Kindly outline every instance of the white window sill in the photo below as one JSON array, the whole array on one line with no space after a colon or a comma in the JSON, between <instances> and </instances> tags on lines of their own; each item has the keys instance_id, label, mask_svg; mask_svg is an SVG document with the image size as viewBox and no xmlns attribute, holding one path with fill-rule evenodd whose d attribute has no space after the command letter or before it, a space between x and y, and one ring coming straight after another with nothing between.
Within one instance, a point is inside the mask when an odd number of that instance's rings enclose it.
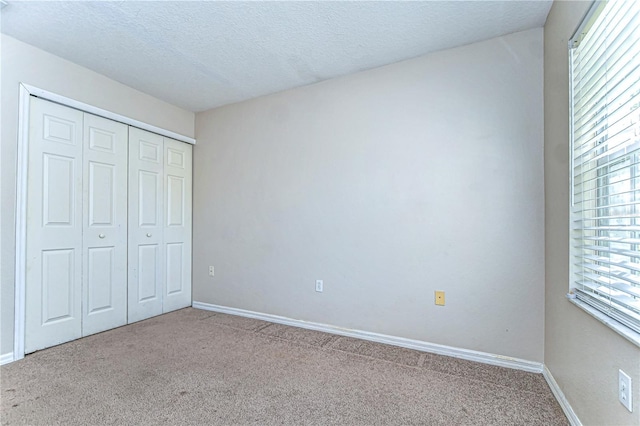
<instances>
[{"instance_id":1,"label":"white window sill","mask_svg":"<svg viewBox=\"0 0 640 426\"><path fill-rule=\"evenodd\" d=\"M610 328L630 342L639 347L640 347L640 334L611 318L587 304L577 299L568 299L571 303L580 308L595 318L604 325Z\"/></svg>"}]
</instances>

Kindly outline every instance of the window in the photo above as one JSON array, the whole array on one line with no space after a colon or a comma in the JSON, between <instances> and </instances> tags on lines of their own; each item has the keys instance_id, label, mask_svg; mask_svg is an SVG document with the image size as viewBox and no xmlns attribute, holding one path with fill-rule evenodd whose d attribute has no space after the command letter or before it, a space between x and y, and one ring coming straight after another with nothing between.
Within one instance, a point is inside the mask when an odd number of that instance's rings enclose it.
<instances>
[{"instance_id":1,"label":"window","mask_svg":"<svg viewBox=\"0 0 640 426\"><path fill-rule=\"evenodd\" d=\"M571 264L572 286L579 299L640 333L640 1L613 0L596 4L570 44L571 92L572 211L571 226Z\"/></svg>"}]
</instances>

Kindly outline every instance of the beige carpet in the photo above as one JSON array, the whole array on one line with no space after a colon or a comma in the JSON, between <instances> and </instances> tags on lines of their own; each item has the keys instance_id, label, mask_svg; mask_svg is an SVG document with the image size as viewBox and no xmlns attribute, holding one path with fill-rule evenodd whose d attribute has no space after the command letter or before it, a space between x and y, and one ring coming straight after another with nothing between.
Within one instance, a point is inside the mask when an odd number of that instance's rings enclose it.
<instances>
[{"instance_id":1,"label":"beige carpet","mask_svg":"<svg viewBox=\"0 0 640 426\"><path fill-rule=\"evenodd\" d=\"M411 350L250 319L189 308L35 353L1 368L1 420L2 425L21 424L53 424L76 425L109 424L191 424L378 425L409 424L432 425L566 425L567 421L541 375L480 364Z\"/></svg>"}]
</instances>

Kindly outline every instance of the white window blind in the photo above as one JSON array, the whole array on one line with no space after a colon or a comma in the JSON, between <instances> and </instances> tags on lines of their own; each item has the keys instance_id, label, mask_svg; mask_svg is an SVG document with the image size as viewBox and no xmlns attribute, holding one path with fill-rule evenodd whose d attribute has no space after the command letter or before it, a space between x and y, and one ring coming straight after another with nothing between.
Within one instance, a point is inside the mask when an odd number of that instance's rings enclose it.
<instances>
[{"instance_id":1,"label":"white window blind","mask_svg":"<svg viewBox=\"0 0 640 426\"><path fill-rule=\"evenodd\" d=\"M640 1L614 0L594 6L595 13L590 16L570 45L572 126L572 221L571 232L572 286L580 299L636 331L640 333Z\"/></svg>"}]
</instances>

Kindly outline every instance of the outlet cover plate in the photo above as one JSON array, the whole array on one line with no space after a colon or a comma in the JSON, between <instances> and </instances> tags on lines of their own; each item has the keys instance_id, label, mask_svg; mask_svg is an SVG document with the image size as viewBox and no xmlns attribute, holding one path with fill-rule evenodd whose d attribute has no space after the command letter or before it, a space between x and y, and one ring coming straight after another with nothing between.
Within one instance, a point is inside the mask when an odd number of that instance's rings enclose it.
<instances>
[{"instance_id":1,"label":"outlet cover plate","mask_svg":"<svg viewBox=\"0 0 640 426\"><path fill-rule=\"evenodd\" d=\"M318 292L323 292L323 280L316 280L315 291Z\"/></svg>"},{"instance_id":2,"label":"outlet cover plate","mask_svg":"<svg viewBox=\"0 0 640 426\"><path fill-rule=\"evenodd\" d=\"M621 370L619 370L619 400L631 413L633 408L632 399L632 384L631 377Z\"/></svg>"}]
</instances>

